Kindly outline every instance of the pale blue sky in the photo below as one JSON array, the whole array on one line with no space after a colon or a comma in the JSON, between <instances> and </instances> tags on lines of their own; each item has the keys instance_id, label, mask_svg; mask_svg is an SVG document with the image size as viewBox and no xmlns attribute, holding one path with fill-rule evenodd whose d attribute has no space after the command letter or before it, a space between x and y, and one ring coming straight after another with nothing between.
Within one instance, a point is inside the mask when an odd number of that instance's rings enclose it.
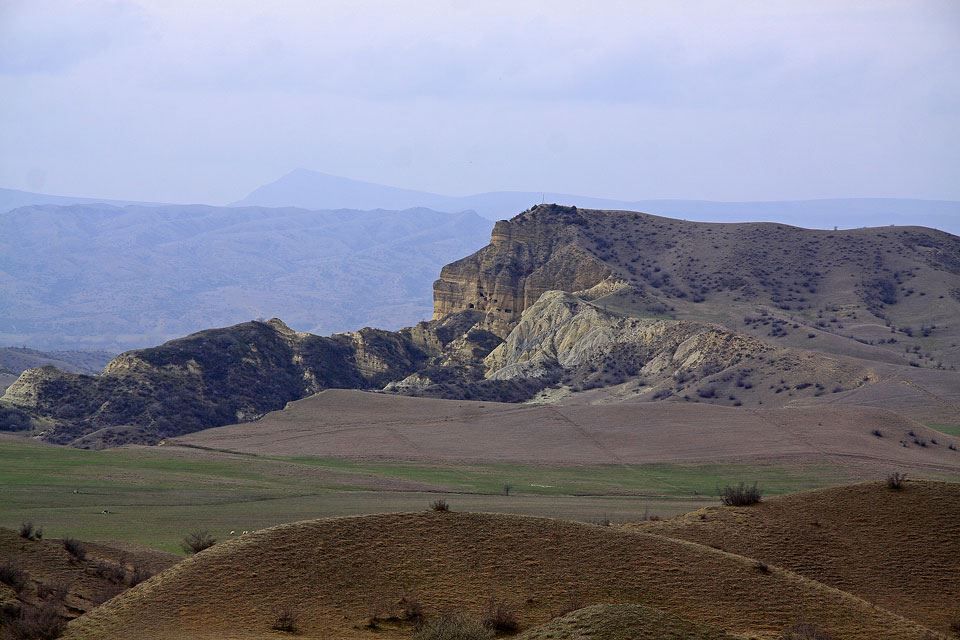
<instances>
[{"instance_id":1,"label":"pale blue sky","mask_svg":"<svg viewBox=\"0 0 960 640\"><path fill-rule=\"evenodd\" d=\"M228 2L0 0L0 186L72 195L180 202L227 203L297 167L449 195L506 189L555 191L628 199L670 198L744 200L871 196L960 199L960 2L807 0L791 2L433 1Z\"/></svg>"}]
</instances>

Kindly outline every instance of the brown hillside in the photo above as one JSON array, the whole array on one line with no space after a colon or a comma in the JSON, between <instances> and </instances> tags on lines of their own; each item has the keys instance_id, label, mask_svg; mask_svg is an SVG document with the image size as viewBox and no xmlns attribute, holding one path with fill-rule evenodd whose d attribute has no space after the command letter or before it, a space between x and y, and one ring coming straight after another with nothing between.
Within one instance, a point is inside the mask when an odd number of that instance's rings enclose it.
<instances>
[{"instance_id":1,"label":"brown hillside","mask_svg":"<svg viewBox=\"0 0 960 640\"><path fill-rule=\"evenodd\" d=\"M159 551L127 545L121 547L99 543L81 542L87 553L84 559L71 556L64 547L62 540L54 539L28 540L19 536L17 531L0 527L0 565L16 567L26 573L26 587L17 593L8 595L17 608L39 607L60 597L50 593L63 587L65 599L56 602L57 609L63 617L72 618L92 609L128 588L131 584L145 579L175 564L181 558Z\"/></svg>"},{"instance_id":2,"label":"brown hillside","mask_svg":"<svg viewBox=\"0 0 960 640\"><path fill-rule=\"evenodd\" d=\"M547 290L580 291L606 281L626 284L600 300L611 308L632 313L668 315L694 320L719 322L777 342L799 337L811 347L849 355L847 344L861 356L868 352L855 346L868 345L902 361L933 367L960 365L959 330L955 319L960 315L960 238L944 232L918 227L890 227L832 231L809 230L772 223L719 224L690 222L628 211L600 211L542 204L496 225L489 246L444 268L435 286L435 317L468 309L486 312L488 325L504 338L523 312ZM844 338L833 342L816 340L821 333Z\"/></svg>"},{"instance_id":3,"label":"brown hillside","mask_svg":"<svg viewBox=\"0 0 960 640\"><path fill-rule=\"evenodd\" d=\"M421 602L428 615L441 610L462 610L477 616L491 596L502 598L518 610L522 626L528 628L547 622L577 599L585 605L601 603L638 603L731 633L771 638L802 616L843 639L926 638L926 629L855 597L785 571L758 572L752 560L666 537L546 519L484 514L425 512L309 521L267 529L226 542L181 563L70 624L66 639L155 638L267 638L277 611L286 606L298 611L303 637L348 638L407 637L409 629L371 631L365 625L372 614L381 618L399 615L403 596Z\"/></svg>"},{"instance_id":4,"label":"brown hillside","mask_svg":"<svg viewBox=\"0 0 960 640\"><path fill-rule=\"evenodd\" d=\"M194 433L168 442L261 455L304 455L446 462L522 462L544 464L638 464L672 462L808 459L848 466L854 478L880 478L892 468L925 472L960 473L960 453L947 447L955 441L889 411L845 406L799 409L750 410L702 404L627 402L592 405L570 404L524 405L415 398L346 390L329 390L297 402L254 423L233 425ZM913 443L910 431L929 444L924 448ZM874 428L880 430L883 437L873 435Z\"/></svg>"},{"instance_id":5,"label":"brown hillside","mask_svg":"<svg viewBox=\"0 0 960 640\"><path fill-rule=\"evenodd\" d=\"M891 491L881 483L832 488L775 498L750 507L725 507L709 508L661 522L628 525L638 529L687 540L755 558L850 593L943 632L960 619L960 484L909 480L902 492Z\"/></svg>"},{"instance_id":6,"label":"brown hillside","mask_svg":"<svg viewBox=\"0 0 960 640\"><path fill-rule=\"evenodd\" d=\"M614 640L733 640L738 637L712 629L705 625L692 623L682 618L666 614L656 609L639 605L596 605L580 609L535 628L519 636L518 640L586 640L591 639Z\"/></svg>"}]
</instances>

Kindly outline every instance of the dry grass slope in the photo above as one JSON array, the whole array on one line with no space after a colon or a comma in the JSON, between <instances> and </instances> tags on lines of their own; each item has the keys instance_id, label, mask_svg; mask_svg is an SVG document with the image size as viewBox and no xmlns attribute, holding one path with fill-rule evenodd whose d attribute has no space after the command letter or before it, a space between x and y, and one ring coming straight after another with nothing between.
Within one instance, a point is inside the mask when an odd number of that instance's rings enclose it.
<instances>
[{"instance_id":1,"label":"dry grass slope","mask_svg":"<svg viewBox=\"0 0 960 640\"><path fill-rule=\"evenodd\" d=\"M699 624L695 624L678 616L670 615L656 609L639 605L595 605L578 610L523 633L517 640L586 640L599 638L605 640L733 640L738 637Z\"/></svg>"},{"instance_id":2,"label":"dry grass slope","mask_svg":"<svg viewBox=\"0 0 960 640\"><path fill-rule=\"evenodd\" d=\"M0 565L17 567L26 573L26 585L18 594L0 594L0 602L18 600L18 606L35 607L51 600L51 593L63 588L63 603L57 610L65 617L74 617L92 609L126 589L136 572L137 579L144 579L169 567L179 560L176 556L132 545L109 545L85 542L81 543L86 552L86 557L82 559L72 557L64 547L62 540L54 539L30 540L20 537L17 531L0 527Z\"/></svg>"},{"instance_id":3,"label":"dry grass slope","mask_svg":"<svg viewBox=\"0 0 960 640\"><path fill-rule=\"evenodd\" d=\"M858 598L784 570L758 573L752 560L693 543L655 535L546 519L486 514L426 512L307 521L263 530L216 546L181 563L72 623L66 636L72 640L126 638L179 639L268 638L278 609L288 607L298 611L302 638L408 637L410 629L385 625L375 633L365 626L369 616L399 616L403 596L417 598L428 615L451 610L479 615L491 595L507 600L517 609L522 628L529 629L559 616L575 600L584 605L604 603L641 604L737 635L772 637L803 616L844 639L922 639L929 633L923 627Z\"/></svg>"},{"instance_id":4,"label":"dry grass slope","mask_svg":"<svg viewBox=\"0 0 960 640\"><path fill-rule=\"evenodd\" d=\"M901 492L890 491L882 482L825 489L771 499L755 506L740 508L708 508L666 521L628 525L637 529L717 547L790 570L827 585L856 595L877 605L945 633L960 617L960 484L909 480Z\"/></svg>"}]
</instances>

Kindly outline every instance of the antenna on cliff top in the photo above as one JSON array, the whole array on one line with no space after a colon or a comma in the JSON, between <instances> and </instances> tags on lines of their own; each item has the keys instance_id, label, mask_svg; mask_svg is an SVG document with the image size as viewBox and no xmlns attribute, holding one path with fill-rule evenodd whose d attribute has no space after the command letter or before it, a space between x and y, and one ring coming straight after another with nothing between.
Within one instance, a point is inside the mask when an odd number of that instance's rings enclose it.
<instances>
[{"instance_id":1,"label":"antenna on cliff top","mask_svg":"<svg viewBox=\"0 0 960 640\"><path fill-rule=\"evenodd\" d=\"M541 196L541 204L545 204L545 193L542 193Z\"/></svg>"}]
</instances>

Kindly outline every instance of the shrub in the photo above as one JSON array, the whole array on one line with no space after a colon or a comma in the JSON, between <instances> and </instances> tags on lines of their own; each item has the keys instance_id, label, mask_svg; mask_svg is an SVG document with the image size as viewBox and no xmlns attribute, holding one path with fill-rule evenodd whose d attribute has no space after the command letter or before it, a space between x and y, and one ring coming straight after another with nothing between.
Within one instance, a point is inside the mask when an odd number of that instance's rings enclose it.
<instances>
[{"instance_id":1,"label":"shrub","mask_svg":"<svg viewBox=\"0 0 960 640\"><path fill-rule=\"evenodd\" d=\"M191 532L184 537L181 543L181 548L187 553L198 553L213 546L217 541L206 529L198 529Z\"/></svg>"},{"instance_id":2,"label":"shrub","mask_svg":"<svg viewBox=\"0 0 960 640\"><path fill-rule=\"evenodd\" d=\"M900 491L904 488L904 484L906 480L906 474L895 472L887 476L886 483L888 488L894 491Z\"/></svg>"},{"instance_id":3,"label":"shrub","mask_svg":"<svg viewBox=\"0 0 960 640\"><path fill-rule=\"evenodd\" d=\"M44 600L50 600L56 603L60 603L64 602L69 592L69 585L64 582L55 582L53 583L39 583L37 586L37 593L40 598Z\"/></svg>"},{"instance_id":4,"label":"shrub","mask_svg":"<svg viewBox=\"0 0 960 640\"><path fill-rule=\"evenodd\" d=\"M11 640L55 640L61 636L66 626L66 621L60 614L56 606L48 603L40 607L22 608L18 616L5 620L3 626L4 638Z\"/></svg>"},{"instance_id":5,"label":"shrub","mask_svg":"<svg viewBox=\"0 0 960 640\"><path fill-rule=\"evenodd\" d=\"M766 574L770 574L771 570L767 564L761 561L756 561L754 567L759 573Z\"/></svg>"},{"instance_id":6,"label":"shrub","mask_svg":"<svg viewBox=\"0 0 960 640\"><path fill-rule=\"evenodd\" d=\"M298 614L289 607L282 607L277 613L271 629L287 633L297 633L298 629Z\"/></svg>"},{"instance_id":7,"label":"shrub","mask_svg":"<svg viewBox=\"0 0 960 640\"><path fill-rule=\"evenodd\" d=\"M93 561L93 570L98 576L118 585L126 583L127 575L126 569L120 565L105 561Z\"/></svg>"},{"instance_id":8,"label":"shrub","mask_svg":"<svg viewBox=\"0 0 960 640\"><path fill-rule=\"evenodd\" d=\"M436 500L431 503L430 507L433 511L442 512L449 512L450 508L448 502L444 499L441 498Z\"/></svg>"},{"instance_id":9,"label":"shrub","mask_svg":"<svg viewBox=\"0 0 960 640\"><path fill-rule=\"evenodd\" d=\"M9 586L19 593L25 588L28 578L27 573L11 562L6 562L0 566L0 582Z\"/></svg>"},{"instance_id":10,"label":"shrub","mask_svg":"<svg viewBox=\"0 0 960 640\"><path fill-rule=\"evenodd\" d=\"M126 575L126 583L129 587L133 587L152 577L153 573L140 567L139 565L134 565L131 571Z\"/></svg>"},{"instance_id":11,"label":"shrub","mask_svg":"<svg viewBox=\"0 0 960 640\"><path fill-rule=\"evenodd\" d=\"M72 538L65 538L62 543L65 550L75 559L79 561L85 560L87 553L85 545L81 542Z\"/></svg>"},{"instance_id":12,"label":"shrub","mask_svg":"<svg viewBox=\"0 0 960 640\"><path fill-rule=\"evenodd\" d=\"M804 622L799 622L784 631L781 637L784 640L833 640L831 635L812 624Z\"/></svg>"},{"instance_id":13,"label":"shrub","mask_svg":"<svg viewBox=\"0 0 960 640\"><path fill-rule=\"evenodd\" d=\"M513 488L513 485L509 483L505 483L503 486L503 493L505 496L509 496Z\"/></svg>"},{"instance_id":14,"label":"shrub","mask_svg":"<svg viewBox=\"0 0 960 640\"><path fill-rule=\"evenodd\" d=\"M458 614L444 614L425 621L414 634L413 640L489 640L494 637L494 633L479 622L471 618Z\"/></svg>"},{"instance_id":15,"label":"shrub","mask_svg":"<svg viewBox=\"0 0 960 640\"><path fill-rule=\"evenodd\" d=\"M402 610L402 616L404 620L414 623L418 625L424 620L424 612L423 605L415 595L405 593L401 598L399 603Z\"/></svg>"},{"instance_id":16,"label":"shrub","mask_svg":"<svg viewBox=\"0 0 960 640\"><path fill-rule=\"evenodd\" d=\"M23 522L19 528L19 537L29 540L41 540L44 532L39 528L35 528L32 522Z\"/></svg>"},{"instance_id":17,"label":"shrub","mask_svg":"<svg viewBox=\"0 0 960 640\"><path fill-rule=\"evenodd\" d=\"M721 501L724 506L747 506L756 504L761 502L762 493L755 482L752 486L748 486L742 482L735 486L726 486L720 492Z\"/></svg>"},{"instance_id":18,"label":"shrub","mask_svg":"<svg viewBox=\"0 0 960 640\"><path fill-rule=\"evenodd\" d=\"M490 598L481 621L483 626L497 633L504 633L511 634L516 633L519 628L519 621L516 611L506 603L495 598Z\"/></svg>"},{"instance_id":19,"label":"shrub","mask_svg":"<svg viewBox=\"0 0 960 640\"><path fill-rule=\"evenodd\" d=\"M883 434L881 430L879 429L872 429L871 434L878 438L882 438Z\"/></svg>"}]
</instances>

